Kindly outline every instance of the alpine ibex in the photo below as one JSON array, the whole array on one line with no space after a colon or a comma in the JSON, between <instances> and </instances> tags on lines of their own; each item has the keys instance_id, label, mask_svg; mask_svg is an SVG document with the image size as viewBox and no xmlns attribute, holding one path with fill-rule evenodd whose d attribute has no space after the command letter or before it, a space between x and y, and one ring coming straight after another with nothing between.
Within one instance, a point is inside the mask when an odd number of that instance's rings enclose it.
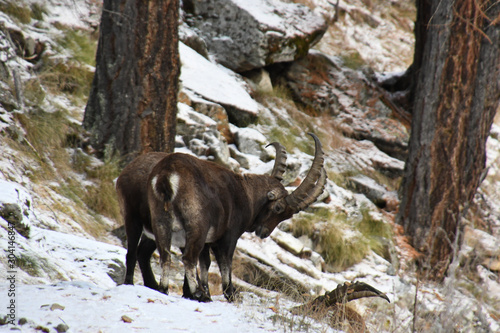
<instances>
[{"instance_id":1,"label":"alpine ibex","mask_svg":"<svg viewBox=\"0 0 500 333\"><path fill-rule=\"evenodd\" d=\"M214 163L181 153L149 153L138 157L125 167L118 179L116 185L128 241L126 260L127 271L124 284L133 284L133 276L137 255L145 286L168 293L168 273L171 259L170 248L172 243L182 249L185 274L183 296L200 301L211 301L208 286L208 269L210 265L210 247L214 253L220 269L224 295L230 301L234 299L235 291L231 281L232 258L238 240L245 231L254 232L261 238L267 238L278 224L313 203L323 191L326 180L326 173L323 167L324 156L319 139L314 134L308 133L315 139L315 156L309 172L299 187L289 194L281 183L286 164L286 150L277 142L272 143L276 150L276 159L271 175L238 174ZM150 257L157 247L159 251L162 271L159 286L156 281L150 266ZM196 275L198 259L200 264L200 276Z\"/></svg>"}]
</instances>

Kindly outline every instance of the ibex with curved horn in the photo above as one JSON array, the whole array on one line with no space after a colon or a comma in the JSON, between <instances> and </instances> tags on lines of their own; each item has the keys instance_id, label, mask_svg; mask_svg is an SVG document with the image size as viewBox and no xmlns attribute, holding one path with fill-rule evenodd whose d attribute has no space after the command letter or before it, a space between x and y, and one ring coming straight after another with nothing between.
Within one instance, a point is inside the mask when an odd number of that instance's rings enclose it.
<instances>
[{"instance_id":1,"label":"ibex with curved horn","mask_svg":"<svg viewBox=\"0 0 500 333\"><path fill-rule=\"evenodd\" d=\"M238 174L214 163L181 153L150 153L138 157L123 170L116 183L122 214L124 218L128 244L126 263L127 268L125 284L133 284L133 276L137 255L145 286L168 293L168 272L170 264L170 248L172 243L182 249L185 272L183 296L200 301L211 301L208 286L208 270L210 263L210 247L214 253L220 269L224 295L230 301L234 299L235 291L231 281L232 258L238 240L245 231L254 232L261 238L267 238L278 224L313 203L322 192L326 181L326 173L323 167L324 156L319 139L314 134L309 133L315 140L315 157L307 176L297 189L289 194L281 183L286 164L286 151L279 143L272 143L276 150L276 161L271 175ZM162 272L159 286L156 281L150 266L150 257L157 247L159 251ZM196 275L198 258L200 263L200 276Z\"/></svg>"}]
</instances>

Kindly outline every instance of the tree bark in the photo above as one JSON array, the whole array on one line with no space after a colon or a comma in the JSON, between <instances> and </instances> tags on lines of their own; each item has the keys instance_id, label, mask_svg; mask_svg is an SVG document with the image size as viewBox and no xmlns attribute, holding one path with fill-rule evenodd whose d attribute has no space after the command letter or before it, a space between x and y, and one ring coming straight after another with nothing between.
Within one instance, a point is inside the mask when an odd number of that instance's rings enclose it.
<instances>
[{"instance_id":1,"label":"tree bark","mask_svg":"<svg viewBox=\"0 0 500 333\"><path fill-rule=\"evenodd\" d=\"M91 144L100 153L112 153L117 152L129 161L138 154L152 151L172 151L174 147L178 84L180 69L178 49L178 30L179 0L155 0L144 2L136 0L104 0L96 60L96 70L82 125L91 132Z\"/></svg>"},{"instance_id":2,"label":"tree bark","mask_svg":"<svg viewBox=\"0 0 500 333\"><path fill-rule=\"evenodd\" d=\"M486 142L495 114L499 107L500 95L500 31L499 26L500 2L492 0L449 0L435 1L426 6L420 6L427 0L421 0L417 6L418 10L424 12L416 15L424 22L417 22L416 34L420 30L421 45L416 47L415 58L421 58L421 64L415 67L416 84L414 90L413 115L408 157L401 187L402 199L398 219L415 248L423 254L423 268L430 278L442 279L451 261L455 244L459 245L461 240L457 238L461 219L468 205L472 200L480 183L486 160Z\"/></svg>"}]
</instances>

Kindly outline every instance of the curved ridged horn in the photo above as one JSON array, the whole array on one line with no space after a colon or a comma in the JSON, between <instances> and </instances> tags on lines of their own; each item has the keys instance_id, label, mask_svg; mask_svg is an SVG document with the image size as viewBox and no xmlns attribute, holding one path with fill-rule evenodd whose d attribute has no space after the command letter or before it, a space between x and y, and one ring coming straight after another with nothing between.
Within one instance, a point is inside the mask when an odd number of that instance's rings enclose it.
<instances>
[{"instance_id":1,"label":"curved ridged horn","mask_svg":"<svg viewBox=\"0 0 500 333\"><path fill-rule=\"evenodd\" d=\"M324 156L321 143L316 135L312 133L307 133L312 136L315 141L315 154L313 162L309 171L306 177L299 186L291 194L286 197L286 201L289 206L298 212L313 203L322 192L326 181L326 173L323 168Z\"/></svg>"},{"instance_id":2,"label":"curved ridged horn","mask_svg":"<svg viewBox=\"0 0 500 333\"><path fill-rule=\"evenodd\" d=\"M267 145L266 148L271 145L275 147L276 153L275 163L272 171L271 176L281 181L283 178L282 176L285 171L286 165L287 154L284 147L279 143L278 142L274 142Z\"/></svg>"},{"instance_id":3,"label":"curved ridged horn","mask_svg":"<svg viewBox=\"0 0 500 333\"><path fill-rule=\"evenodd\" d=\"M316 201L317 198L323 193L326 182L327 176L326 177L326 172L322 167L320 176L317 182L310 192L308 194L298 205L298 210L302 210L306 208L311 204Z\"/></svg>"}]
</instances>

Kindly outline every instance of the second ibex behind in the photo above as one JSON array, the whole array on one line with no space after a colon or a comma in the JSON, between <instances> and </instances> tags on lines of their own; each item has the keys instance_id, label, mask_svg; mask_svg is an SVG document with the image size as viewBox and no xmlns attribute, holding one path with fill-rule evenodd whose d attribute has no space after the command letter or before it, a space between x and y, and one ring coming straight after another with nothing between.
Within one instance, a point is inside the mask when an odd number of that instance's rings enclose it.
<instances>
[{"instance_id":1,"label":"second ibex behind","mask_svg":"<svg viewBox=\"0 0 500 333\"><path fill-rule=\"evenodd\" d=\"M208 286L208 269L210 265L210 249L212 249L220 269L224 295L230 301L234 299L235 290L231 281L232 260L238 239L245 231L252 232L262 238L268 237L277 225L312 204L323 191L326 181L326 173L323 166L324 154L319 140L314 134L308 133L315 139L315 155L311 168L302 183L290 195L281 183L286 164L286 151L279 143L272 143L276 150L276 161L271 175L238 174L214 163L181 153L150 153L138 157L123 170L116 185L122 214L124 218L128 244L126 263L127 268L125 283L132 284L137 255L145 286L168 293L168 275L171 258L170 249L172 244L181 248L183 253L182 259L185 271L183 296L200 301L211 301ZM150 267L150 257L157 247L159 251L162 271L159 286ZM198 259L200 263L200 276L196 275Z\"/></svg>"}]
</instances>

